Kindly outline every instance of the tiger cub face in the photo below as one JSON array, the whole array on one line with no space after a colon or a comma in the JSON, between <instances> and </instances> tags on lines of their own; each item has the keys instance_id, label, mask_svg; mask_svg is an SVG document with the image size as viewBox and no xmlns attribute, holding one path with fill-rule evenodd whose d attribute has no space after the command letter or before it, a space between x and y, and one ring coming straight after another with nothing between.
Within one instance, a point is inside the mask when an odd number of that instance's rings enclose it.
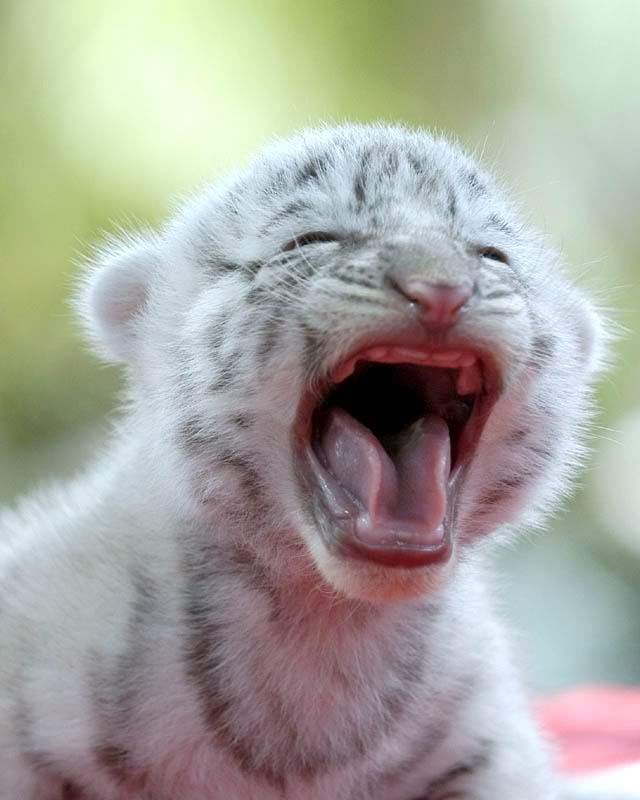
<instances>
[{"instance_id":1,"label":"tiger cub face","mask_svg":"<svg viewBox=\"0 0 640 800\"><path fill-rule=\"evenodd\" d=\"M587 417L590 382L600 358L598 317L585 297L570 283L553 251L522 223L489 177L458 149L425 133L373 124L311 131L271 147L247 169L193 201L160 233L111 244L99 255L84 284L80 306L93 338L106 356L128 363L134 413L159 455L154 463L167 494L194 520L210 522L221 544L240 545L290 571L312 570L339 593L380 601L429 593L442 584L466 547L474 548L506 523L532 522L563 493L579 452L579 434Z\"/></svg>"}]
</instances>

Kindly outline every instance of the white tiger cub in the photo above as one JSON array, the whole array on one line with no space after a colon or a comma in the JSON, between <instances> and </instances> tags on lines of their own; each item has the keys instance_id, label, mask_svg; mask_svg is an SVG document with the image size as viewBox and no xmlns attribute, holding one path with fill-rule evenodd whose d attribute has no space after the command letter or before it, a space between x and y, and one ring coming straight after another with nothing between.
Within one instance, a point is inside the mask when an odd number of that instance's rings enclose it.
<instances>
[{"instance_id":1,"label":"white tiger cub","mask_svg":"<svg viewBox=\"0 0 640 800\"><path fill-rule=\"evenodd\" d=\"M490 600L492 546L513 523L535 524L563 493L580 454L579 436L588 417L590 385L601 358L600 322L588 301L570 282L545 241L520 223L515 212L469 158L447 142L398 127L373 125L311 131L271 147L252 166L187 205L162 231L108 244L87 273L78 303L100 354L127 365L129 398L110 446L76 480L28 498L1 517L0 800L568 800L552 776L546 747L531 718Z\"/></svg>"}]
</instances>

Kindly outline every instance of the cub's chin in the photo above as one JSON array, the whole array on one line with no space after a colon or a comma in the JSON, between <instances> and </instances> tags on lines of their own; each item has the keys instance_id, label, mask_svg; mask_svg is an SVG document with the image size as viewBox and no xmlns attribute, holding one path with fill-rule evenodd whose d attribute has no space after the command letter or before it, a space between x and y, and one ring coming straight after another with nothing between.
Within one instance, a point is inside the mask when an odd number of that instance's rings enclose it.
<instances>
[{"instance_id":1,"label":"cub's chin","mask_svg":"<svg viewBox=\"0 0 640 800\"><path fill-rule=\"evenodd\" d=\"M450 559L446 562L419 567L406 568L386 566L375 562L335 556L328 552L322 543L316 539L315 545L311 547L312 557L323 579L339 594L354 600L358 600L376 604L410 601L431 595L445 586L453 568L454 560Z\"/></svg>"}]
</instances>

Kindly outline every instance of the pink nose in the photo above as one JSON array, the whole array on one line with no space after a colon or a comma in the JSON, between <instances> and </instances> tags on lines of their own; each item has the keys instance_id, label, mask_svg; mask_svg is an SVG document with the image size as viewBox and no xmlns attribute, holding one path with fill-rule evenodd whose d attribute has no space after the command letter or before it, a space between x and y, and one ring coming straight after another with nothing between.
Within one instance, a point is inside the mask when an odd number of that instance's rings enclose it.
<instances>
[{"instance_id":1,"label":"pink nose","mask_svg":"<svg viewBox=\"0 0 640 800\"><path fill-rule=\"evenodd\" d=\"M471 298L473 293L473 287L467 284L459 285L433 284L425 280L413 278L401 287L401 291L406 297L420 306L421 319L428 328L441 329L450 327L456 323L461 310Z\"/></svg>"}]
</instances>

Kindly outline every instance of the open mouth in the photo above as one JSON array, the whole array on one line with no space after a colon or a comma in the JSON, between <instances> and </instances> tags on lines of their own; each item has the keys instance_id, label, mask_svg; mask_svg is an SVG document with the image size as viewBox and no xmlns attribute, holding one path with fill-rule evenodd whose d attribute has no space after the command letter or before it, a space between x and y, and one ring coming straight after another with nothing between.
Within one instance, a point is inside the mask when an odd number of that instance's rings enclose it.
<instances>
[{"instance_id":1,"label":"open mouth","mask_svg":"<svg viewBox=\"0 0 640 800\"><path fill-rule=\"evenodd\" d=\"M325 394L307 413L305 451L308 476L327 522L324 534L327 545L336 552L392 566L413 567L448 560L452 550L451 532L456 510L456 497L467 466L473 457L483 428L497 394L496 374L489 359L469 349L414 349L392 345L371 347L361 350L339 365Z\"/></svg>"}]
</instances>

